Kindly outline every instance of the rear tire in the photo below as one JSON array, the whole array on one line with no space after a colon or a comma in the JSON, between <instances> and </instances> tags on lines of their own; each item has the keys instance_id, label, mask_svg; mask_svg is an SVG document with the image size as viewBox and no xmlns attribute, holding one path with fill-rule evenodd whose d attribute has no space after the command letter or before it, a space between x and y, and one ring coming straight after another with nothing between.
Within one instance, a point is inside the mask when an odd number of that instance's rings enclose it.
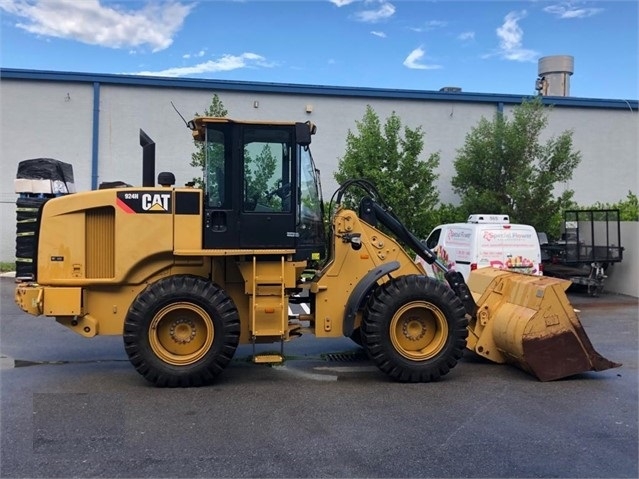
<instances>
[{"instance_id":1,"label":"rear tire","mask_svg":"<svg viewBox=\"0 0 639 479\"><path fill-rule=\"evenodd\" d=\"M384 372L394 379L403 382L428 382L438 380L452 369L463 354L468 333L465 309L461 301L448 286L433 278L419 275L408 275L393 279L377 288L369 300L364 315L361 333L363 345L372 361Z\"/></svg>"},{"instance_id":2,"label":"rear tire","mask_svg":"<svg viewBox=\"0 0 639 479\"><path fill-rule=\"evenodd\" d=\"M130 361L140 374L157 387L186 387L210 384L231 360L239 342L240 322L237 309L231 298L218 286L202 278L188 275L181 275L163 279L150 285L138 295L129 310L124 325L124 346Z\"/></svg>"}]
</instances>

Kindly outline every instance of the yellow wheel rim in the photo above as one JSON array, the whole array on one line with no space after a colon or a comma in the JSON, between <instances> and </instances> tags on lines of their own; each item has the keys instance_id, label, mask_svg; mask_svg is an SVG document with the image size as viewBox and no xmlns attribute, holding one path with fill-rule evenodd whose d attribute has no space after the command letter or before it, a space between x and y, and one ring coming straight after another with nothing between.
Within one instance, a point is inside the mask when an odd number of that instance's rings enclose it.
<instances>
[{"instance_id":1,"label":"yellow wheel rim","mask_svg":"<svg viewBox=\"0 0 639 479\"><path fill-rule=\"evenodd\" d=\"M214 335L214 327L212 319L204 309L191 303L174 303L160 310L154 317L149 329L149 340L151 348L158 358L171 365L181 366L193 364L202 358L210 349L213 343Z\"/></svg>"},{"instance_id":2,"label":"yellow wheel rim","mask_svg":"<svg viewBox=\"0 0 639 479\"><path fill-rule=\"evenodd\" d=\"M396 351L407 359L415 361L422 361L430 359L437 355L445 345L448 337L448 324L444 315L440 309L431 303L424 301L413 301L402 306L393 317L390 324L390 339Z\"/></svg>"}]
</instances>

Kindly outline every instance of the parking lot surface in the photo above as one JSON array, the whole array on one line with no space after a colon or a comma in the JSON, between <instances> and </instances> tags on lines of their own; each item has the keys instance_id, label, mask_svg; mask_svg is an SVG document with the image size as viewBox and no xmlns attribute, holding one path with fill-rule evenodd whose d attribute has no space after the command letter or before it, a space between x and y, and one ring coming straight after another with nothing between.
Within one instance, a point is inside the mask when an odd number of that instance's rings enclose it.
<instances>
[{"instance_id":1,"label":"parking lot surface","mask_svg":"<svg viewBox=\"0 0 639 479\"><path fill-rule=\"evenodd\" d=\"M392 382L372 365L349 338L330 340L304 336L284 345L288 360L281 366L254 365L249 361L250 347L240 346L232 363L213 386L189 389L159 389L147 384L126 359L121 337L81 338L49 318L35 318L21 312L13 302L13 279L0 278L0 423L0 477L14 477L524 477L638 477L638 299L606 294L594 299L577 293L569 295L597 352L623 366L601 372L589 372L554 382L541 382L517 368L489 363L469 352L442 381L425 384L403 384Z\"/></svg>"}]
</instances>

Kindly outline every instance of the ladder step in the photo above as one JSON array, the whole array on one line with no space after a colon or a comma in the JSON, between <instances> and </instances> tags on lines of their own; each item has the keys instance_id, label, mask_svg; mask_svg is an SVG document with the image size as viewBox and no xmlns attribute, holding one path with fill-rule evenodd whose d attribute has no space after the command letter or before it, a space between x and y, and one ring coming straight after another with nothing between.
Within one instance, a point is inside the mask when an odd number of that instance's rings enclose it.
<instances>
[{"instance_id":1,"label":"ladder step","mask_svg":"<svg viewBox=\"0 0 639 479\"><path fill-rule=\"evenodd\" d=\"M284 359L283 355L276 353L263 353L259 354L255 354L253 357L253 362L257 364L267 364L272 363L270 364L277 363L275 364L283 363Z\"/></svg>"},{"instance_id":2,"label":"ladder step","mask_svg":"<svg viewBox=\"0 0 639 479\"><path fill-rule=\"evenodd\" d=\"M283 280L282 277L261 277L257 276L256 278L255 276L255 283L259 285L281 285Z\"/></svg>"}]
</instances>

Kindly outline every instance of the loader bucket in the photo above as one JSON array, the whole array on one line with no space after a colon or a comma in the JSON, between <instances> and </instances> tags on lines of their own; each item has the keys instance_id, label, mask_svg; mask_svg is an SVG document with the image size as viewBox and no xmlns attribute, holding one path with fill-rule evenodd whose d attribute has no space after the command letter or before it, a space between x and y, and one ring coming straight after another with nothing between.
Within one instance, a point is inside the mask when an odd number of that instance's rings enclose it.
<instances>
[{"instance_id":1,"label":"loader bucket","mask_svg":"<svg viewBox=\"0 0 639 479\"><path fill-rule=\"evenodd\" d=\"M476 316L469 323L468 349L496 363L509 363L517 366L535 376L542 381L550 381L589 371L601 371L622 366L605 358L595 351L565 293L571 283L567 280L548 277L528 275L491 268L483 268L470 273L468 285L478 307Z\"/></svg>"}]
</instances>

